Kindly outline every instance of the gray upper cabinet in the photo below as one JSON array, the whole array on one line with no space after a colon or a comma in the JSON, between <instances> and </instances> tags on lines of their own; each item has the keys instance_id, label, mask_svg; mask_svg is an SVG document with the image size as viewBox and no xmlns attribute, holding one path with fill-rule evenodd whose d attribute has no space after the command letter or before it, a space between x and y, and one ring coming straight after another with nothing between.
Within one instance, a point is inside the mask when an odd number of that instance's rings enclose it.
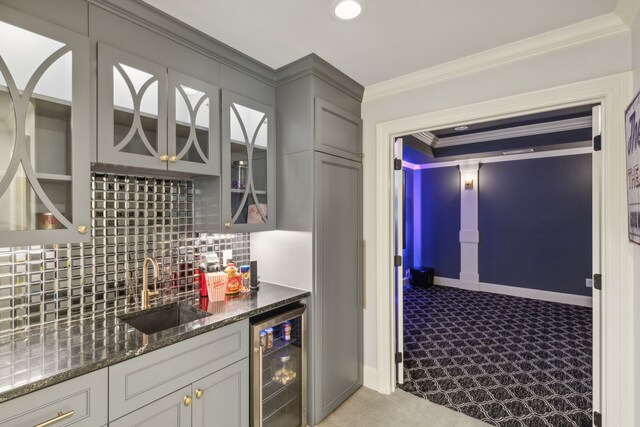
<instances>
[{"instance_id":1,"label":"gray upper cabinet","mask_svg":"<svg viewBox=\"0 0 640 427\"><path fill-rule=\"evenodd\" d=\"M101 163L149 169L175 171L195 174L216 176L220 174L219 140L219 89L214 85L194 78L102 43L98 43L98 141L97 160Z\"/></svg>"},{"instance_id":2,"label":"gray upper cabinet","mask_svg":"<svg viewBox=\"0 0 640 427\"><path fill-rule=\"evenodd\" d=\"M362 121L359 117L323 99L315 97L315 133L314 137L316 150L337 156L347 158L352 160L361 161L362 153Z\"/></svg>"},{"instance_id":3,"label":"gray upper cabinet","mask_svg":"<svg viewBox=\"0 0 640 427\"><path fill-rule=\"evenodd\" d=\"M88 202L90 178L90 102L89 41L87 37L0 5L0 123L0 205L0 241L3 246L16 246L62 242L83 242L89 239L90 206Z\"/></svg>"},{"instance_id":4,"label":"gray upper cabinet","mask_svg":"<svg viewBox=\"0 0 640 427\"><path fill-rule=\"evenodd\" d=\"M249 232L275 229L276 206L275 181L276 152L275 148L275 115L274 108L241 96L222 90L222 219L225 231Z\"/></svg>"},{"instance_id":5,"label":"gray upper cabinet","mask_svg":"<svg viewBox=\"0 0 640 427\"><path fill-rule=\"evenodd\" d=\"M169 157L167 150L167 72L165 67L104 44L98 44L98 161L102 163L166 170Z\"/></svg>"},{"instance_id":6,"label":"gray upper cabinet","mask_svg":"<svg viewBox=\"0 0 640 427\"><path fill-rule=\"evenodd\" d=\"M169 91L168 106L168 140L169 170L184 172L199 173L205 175L220 175L219 102L219 89L213 85L188 76L173 70L168 70Z\"/></svg>"}]
</instances>

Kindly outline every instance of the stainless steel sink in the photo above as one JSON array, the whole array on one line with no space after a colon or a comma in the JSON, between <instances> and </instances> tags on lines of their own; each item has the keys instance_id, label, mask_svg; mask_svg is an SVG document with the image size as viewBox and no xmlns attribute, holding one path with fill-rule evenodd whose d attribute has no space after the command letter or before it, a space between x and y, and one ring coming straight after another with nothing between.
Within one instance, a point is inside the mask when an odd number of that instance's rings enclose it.
<instances>
[{"instance_id":1,"label":"stainless steel sink","mask_svg":"<svg viewBox=\"0 0 640 427\"><path fill-rule=\"evenodd\" d=\"M145 334L152 334L158 332L191 322L212 315L206 312L201 311L189 305L177 303L167 304L167 305L120 316L119 319L124 322Z\"/></svg>"}]
</instances>

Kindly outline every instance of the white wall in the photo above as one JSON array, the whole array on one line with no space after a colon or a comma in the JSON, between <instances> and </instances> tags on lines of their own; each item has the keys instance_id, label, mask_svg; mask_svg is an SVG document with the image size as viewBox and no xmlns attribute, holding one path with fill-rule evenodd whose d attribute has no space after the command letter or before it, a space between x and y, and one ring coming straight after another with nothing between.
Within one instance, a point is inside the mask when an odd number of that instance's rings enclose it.
<instances>
[{"instance_id":1,"label":"white wall","mask_svg":"<svg viewBox=\"0 0 640 427\"><path fill-rule=\"evenodd\" d=\"M313 281L313 270L312 266L313 258L313 244L312 233L305 232L275 230L277 231L255 232L250 234L251 243L250 258L259 260L258 270L261 281L312 291Z\"/></svg>"},{"instance_id":2,"label":"white wall","mask_svg":"<svg viewBox=\"0 0 640 427\"><path fill-rule=\"evenodd\" d=\"M377 331L376 288L386 285L378 283L375 272L376 258L376 228L386 226L376 223L375 210L376 197L384 196L389 189L376 189L375 150L376 124L383 122L469 104L620 73L631 70L631 38L629 32L624 31L568 47L551 51L508 63L492 68L408 91L369 101L365 100L362 109L364 125L363 140L365 157L363 165L364 183L364 235L368 247L366 264L367 304L364 322L365 331L364 354L365 372L369 372L372 380L367 384L369 376L365 375L365 384L375 388L374 375L377 370Z\"/></svg>"},{"instance_id":3,"label":"white wall","mask_svg":"<svg viewBox=\"0 0 640 427\"><path fill-rule=\"evenodd\" d=\"M640 354L640 308L640 288L640 245L634 245L634 290L634 306L636 306L634 324L634 352L637 361ZM631 54L632 58L634 94L640 89L640 14L637 14L632 26ZM634 391L636 398L640 395L640 367L634 372ZM635 414L636 426L640 426L640 405L635 405Z\"/></svg>"}]
</instances>

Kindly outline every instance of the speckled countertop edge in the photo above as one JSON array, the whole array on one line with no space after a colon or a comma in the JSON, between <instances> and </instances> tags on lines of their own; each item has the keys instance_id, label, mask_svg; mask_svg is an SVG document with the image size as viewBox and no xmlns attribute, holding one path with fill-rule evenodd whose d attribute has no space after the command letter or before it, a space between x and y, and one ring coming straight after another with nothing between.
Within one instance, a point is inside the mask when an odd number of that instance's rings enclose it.
<instances>
[{"instance_id":1,"label":"speckled countertop edge","mask_svg":"<svg viewBox=\"0 0 640 427\"><path fill-rule=\"evenodd\" d=\"M182 330L142 346L128 350L119 351L115 354L107 356L99 360L84 363L80 366L58 372L0 392L0 403L8 401L27 394L71 379L133 358L182 341L245 319L288 305L309 297L311 292L293 288L287 288L296 294L290 296L277 301L217 320L208 321L210 317L203 318L190 323L199 323L199 327L186 330ZM280 288L285 288L284 286L268 285Z\"/></svg>"}]
</instances>

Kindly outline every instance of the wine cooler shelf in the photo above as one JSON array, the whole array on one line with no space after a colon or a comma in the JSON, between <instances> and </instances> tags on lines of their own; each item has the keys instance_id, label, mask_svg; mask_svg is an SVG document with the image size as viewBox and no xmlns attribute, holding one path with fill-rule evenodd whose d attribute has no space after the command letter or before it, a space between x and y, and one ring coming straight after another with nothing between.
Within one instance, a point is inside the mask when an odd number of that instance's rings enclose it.
<instances>
[{"instance_id":1,"label":"wine cooler shelf","mask_svg":"<svg viewBox=\"0 0 640 427\"><path fill-rule=\"evenodd\" d=\"M283 339L279 338L274 340L271 348L264 348L262 353L265 358L280 351L285 349L290 346L295 347L299 346L297 340L288 341L284 341Z\"/></svg>"},{"instance_id":2,"label":"wine cooler shelf","mask_svg":"<svg viewBox=\"0 0 640 427\"><path fill-rule=\"evenodd\" d=\"M298 407L300 406L300 395L296 395L286 401L280 406L263 418L263 427L287 427L298 426L300 422L299 420L300 414Z\"/></svg>"}]
</instances>

